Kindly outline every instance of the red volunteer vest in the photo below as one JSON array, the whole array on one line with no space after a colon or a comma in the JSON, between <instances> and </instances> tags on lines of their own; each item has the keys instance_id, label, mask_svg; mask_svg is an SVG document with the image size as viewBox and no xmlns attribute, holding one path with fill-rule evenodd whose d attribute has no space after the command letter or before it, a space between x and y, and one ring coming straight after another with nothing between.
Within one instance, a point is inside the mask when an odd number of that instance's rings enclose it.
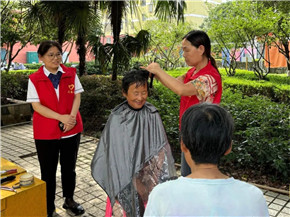
<instances>
[{"instance_id":1,"label":"red volunteer vest","mask_svg":"<svg viewBox=\"0 0 290 217\"><path fill-rule=\"evenodd\" d=\"M62 68L65 73L62 74L61 79L59 83L59 101L52 83L49 79L44 73L43 66L39 68L39 70L29 76L30 79L34 85L38 94L40 102L43 106L47 107L56 112L60 114L70 114L72 107L74 99L76 68L71 68L61 65ZM83 128L82 120L79 111L76 117L77 123L74 128L64 134L60 129L58 125L59 121L54 119L47 118L34 111L33 118L33 123L34 139L46 140L59 139L64 136L68 136L82 132Z\"/></svg>"},{"instance_id":2,"label":"red volunteer vest","mask_svg":"<svg viewBox=\"0 0 290 217\"><path fill-rule=\"evenodd\" d=\"M214 76L212 77L216 80L218 87L217 91L215 94L214 98L213 103L219 104L221 100L222 92L222 84L221 77L217 70L212 65L210 61L210 59L208 63L205 67L195 74L194 75L195 67L189 69L185 76L184 83L187 83L193 80L202 75L208 74L209 75ZM179 125L181 124L181 120L182 116L187 109L191 106L199 103L200 102L195 94L192 96L181 96L180 105L179 121Z\"/></svg>"}]
</instances>

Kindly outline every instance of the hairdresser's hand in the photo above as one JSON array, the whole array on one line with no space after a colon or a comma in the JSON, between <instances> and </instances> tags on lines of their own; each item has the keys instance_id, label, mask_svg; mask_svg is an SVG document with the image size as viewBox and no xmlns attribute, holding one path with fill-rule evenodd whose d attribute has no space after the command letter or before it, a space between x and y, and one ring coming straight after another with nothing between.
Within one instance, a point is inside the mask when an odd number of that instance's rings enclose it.
<instances>
[{"instance_id":1,"label":"hairdresser's hand","mask_svg":"<svg viewBox=\"0 0 290 217\"><path fill-rule=\"evenodd\" d=\"M154 62L150 64L146 67L141 67L143 68L150 72L151 73L157 76L158 78L159 73L163 71L158 63Z\"/></svg>"}]
</instances>

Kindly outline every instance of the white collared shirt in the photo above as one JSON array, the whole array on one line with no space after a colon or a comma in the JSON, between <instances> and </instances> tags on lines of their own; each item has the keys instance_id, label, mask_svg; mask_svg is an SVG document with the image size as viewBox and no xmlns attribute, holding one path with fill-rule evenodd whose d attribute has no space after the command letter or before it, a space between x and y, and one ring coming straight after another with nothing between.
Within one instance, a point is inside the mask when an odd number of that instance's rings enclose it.
<instances>
[{"instance_id":1,"label":"white collared shirt","mask_svg":"<svg viewBox=\"0 0 290 217\"><path fill-rule=\"evenodd\" d=\"M34 85L30 79L29 79L28 83L27 100L25 101L30 102L40 102L38 94ZM76 94L79 93L84 92L84 90L81 84L77 75L75 77L75 89L74 93ZM44 74L48 77L51 72L45 68L45 65L43 69L44 70ZM59 84L58 86L55 90L57 97L58 100L59 98ZM62 68L63 67L59 66L58 71L60 71L63 73L65 73Z\"/></svg>"}]
</instances>

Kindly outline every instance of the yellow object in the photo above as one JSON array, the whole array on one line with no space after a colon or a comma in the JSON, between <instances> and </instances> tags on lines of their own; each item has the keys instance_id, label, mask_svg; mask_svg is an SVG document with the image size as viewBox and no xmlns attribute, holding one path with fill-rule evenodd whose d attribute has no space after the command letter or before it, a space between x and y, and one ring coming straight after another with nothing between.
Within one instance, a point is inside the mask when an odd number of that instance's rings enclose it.
<instances>
[{"instance_id":1,"label":"yellow object","mask_svg":"<svg viewBox=\"0 0 290 217\"><path fill-rule=\"evenodd\" d=\"M9 174L1 174L1 178L13 175L16 175L21 173L26 172L26 170L15 164L9 161L4 158L1 157L1 167L0 165L1 170L0 168L1 171L4 170L17 169L17 173Z\"/></svg>"},{"instance_id":2,"label":"yellow object","mask_svg":"<svg viewBox=\"0 0 290 217\"><path fill-rule=\"evenodd\" d=\"M47 216L46 207L46 183L38 178L34 177L34 183L28 186L21 186L20 188L16 189L17 193L5 190L1 190L1 196L0 194L1 202L1 217L22 217L20 216L26 217L30 216L45 217ZM20 176L26 173L24 169L14 164L14 168L21 168L22 173L16 175L16 179L1 186L11 187L16 184L20 182ZM1 171L3 166L2 162L7 162L7 160L1 158ZM9 164L13 164L11 161Z\"/></svg>"}]
</instances>

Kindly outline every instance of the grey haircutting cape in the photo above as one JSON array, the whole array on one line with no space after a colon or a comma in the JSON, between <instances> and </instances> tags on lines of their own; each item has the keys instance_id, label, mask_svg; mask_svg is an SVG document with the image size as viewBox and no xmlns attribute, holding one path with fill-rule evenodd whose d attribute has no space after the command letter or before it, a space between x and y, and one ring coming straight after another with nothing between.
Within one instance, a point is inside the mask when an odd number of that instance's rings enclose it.
<instances>
[{"instance_id":1,"label":"grey haircutting cape","mask_svg":"<svg viewBox=\"0 0 290 217\"><path fill-rule=\"evenodd\" d=\"M95 180L104 190L110 199L114 214L117 212L125 212L127 217L134 216L142 216L144 212L144 206L147 202L149 194L154 186L176 176L172 154L160 116L156 108L147 101L141 110L133 110L126 101L114 108L103 131L91 164L92 175ZM115 203L117 199L118 203Z\"/></svg>"}]
</instances>

